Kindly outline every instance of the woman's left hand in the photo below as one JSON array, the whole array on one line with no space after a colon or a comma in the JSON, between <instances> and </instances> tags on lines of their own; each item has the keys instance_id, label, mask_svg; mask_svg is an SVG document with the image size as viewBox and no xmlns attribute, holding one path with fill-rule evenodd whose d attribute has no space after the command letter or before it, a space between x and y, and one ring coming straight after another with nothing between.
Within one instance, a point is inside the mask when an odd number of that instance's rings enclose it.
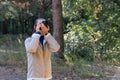
<instances>
[{"instance_id":1,"label":"woman's left hand","mask_svg":"<svg viewBox=\"0 0 120 80\"><path fill-rule=\"evenodd\" d=\"M41 34L44 35L47 33L48 33L49 29L50 30L49 26L46 27L43 23L41 26Z\"/></svg>"}]
</instances>

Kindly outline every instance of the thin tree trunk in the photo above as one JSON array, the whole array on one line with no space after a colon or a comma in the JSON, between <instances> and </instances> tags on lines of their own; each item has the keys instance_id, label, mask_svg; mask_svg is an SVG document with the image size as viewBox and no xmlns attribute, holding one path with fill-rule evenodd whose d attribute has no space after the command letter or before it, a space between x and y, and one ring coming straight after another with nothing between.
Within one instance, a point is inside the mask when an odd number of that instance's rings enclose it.
<instances>
[{"instance_id":1,"label":"thin tree trunk","mask_svg":"<svg viewBox=\"0 0 120 80\"><path fill-rule=\"evenodd\" d=\"M8 29L7 26L8 28L7 24L7 20L5 20L4 22L3 20L2 32L3 34L7 34L8 33Z\"/></svg>"},{"instance_id":2,"label":"thin tree trunk","mask_svg":"<svg viewBox=\"0 0 120 80\"><path fill-rule=\"evenodd\" d=\"M57 57L61 59L64 59L64 54L63 56L64 49L64 45L63 32L63 24L62 20L63 22L62 15L62 7L61 0L52 0L52 4L53 14L53 27L54 25L53 31L53 35L56 40L57 40L60 45L60 50L54 55Z\"/></svg>"},{"instance_id":3,"label":"thin tree trunk","mask_svg":"<svg viewBox=\"0 0 120 80\"><path fill-rule=\"evenodd\" d=\"M45 18L45 9L42 7L39 12L38 15L39 18Z\"/></svg>"}]
</instances>

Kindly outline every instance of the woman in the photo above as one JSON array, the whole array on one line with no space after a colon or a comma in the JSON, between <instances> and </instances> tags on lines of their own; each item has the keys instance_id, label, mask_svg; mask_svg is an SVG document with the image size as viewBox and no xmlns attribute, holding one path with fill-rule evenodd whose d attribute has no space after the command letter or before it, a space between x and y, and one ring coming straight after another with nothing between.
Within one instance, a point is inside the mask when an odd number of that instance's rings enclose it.
<instances>
[{"instance_id":1,"label":"woman","mask_svg":"<svg viewBox=\"0 0 120 80\"><path fill-rule=\"evenodd\" d=\"M27 80L48 80L52 79L51 63L51 52L55 52L59 50L60 47L56 40L54 39L52 35L48 32L50 27L48 26L50 25L48 25L46 20L42 18L40 18L36 20L35 25L34 27L35 31L32 35L32 36L26 39L25 42L25 46L27 54L28 67Z\"/></svg>"}]
</instances>

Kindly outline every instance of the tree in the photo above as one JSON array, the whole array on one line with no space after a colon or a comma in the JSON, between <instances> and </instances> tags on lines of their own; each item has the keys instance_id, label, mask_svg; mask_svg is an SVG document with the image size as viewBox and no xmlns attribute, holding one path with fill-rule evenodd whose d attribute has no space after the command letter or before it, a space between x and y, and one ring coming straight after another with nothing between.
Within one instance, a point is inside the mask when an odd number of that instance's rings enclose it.
<instances>
[{"instance_id":1,"label":"tree","mask_svg":"<svg viewBox=\"0 0 120 80\"><path fill-rule=\"evenodd\" d=\"M48 21L52 21L52 14L51 10L52 6L52 0L35 0L37 1L31 0L13 0L15 1L11 0L8 1L4 0L6 1L1 1L0 4L0 32L1 34L14 33L14 31L16 31L18 33L24 33L22 34L26 33L30 35L32 33L35 19L39 17L45 18L49 20ZM18 30L14 30L15 29L16 29ZM49 15L49 19L48 17ZM53 22L49 22L51 23ZM9 22L6 22L7 21Z\"/></svg>"},{"instance_id":2,"label":"tree","mask_svg":"<svg viewBox=\"0 0 120 80\"><path fill-rule=\"evenodd\" d=\"M0 5L0 28L1 28L0 32L3 34L7 34L9 30L8 26L9 27L8 25L9 23L8 19L11 19L19 17L18 16L17 7L16 7L8 1L4 1L2 2L1 0Z\"/></svg>"},{"instance_id":3,"label":"tree","mask_svg":"<svg viewBox=\"0 0 120 80\"><path fill-rule=\"evenodd\" d=\"M63 32L63 24L62 11L62 7L61 0L52 0L52 4L53 14L53 27L54 25L53 31L53 35L60 45L60 50L54 55L57 57L61 59L64 59L64 54L63 56L64 49L64 45Z\"/></svg>"},{"instance_id":4,"label":"tree","mask_svg":"<svg viewBox=\"0 0 120 80\"><path fill-rule=\"evenodd\" d=\"M80 58L83 54L85 57L85 53L90 55L95 56L98 54L98 56L100 55L106 58L107 59L113 60L118 58L119 59L118 55L119 51L120 41L119 42L120 36L120 22L120 14L119 16L120 9L119 11L120 5L119 6L120 0L63 0L63 16L66 22L66 25L67 29L71 29L69 30L70 32L66 34L68 35L64 35L65 37L68 36L69 38L63 40L68 41L69 41L68 45L66 48L67 42L65 45L65 52L64 53L73 55L80 55ZM90 56L86 55L86 57L90 58ZM88 51L88 52L85 51L89 50ZM68 34L70 35L69 37ZM72 39L73 37L73 41ZM111 59L110 57L111 55ZM76 37L78 38L75 38ZM78 40L80 41L77 41ZM68 49L69 48L71 49Z\"/></svg>"}]
</instances>

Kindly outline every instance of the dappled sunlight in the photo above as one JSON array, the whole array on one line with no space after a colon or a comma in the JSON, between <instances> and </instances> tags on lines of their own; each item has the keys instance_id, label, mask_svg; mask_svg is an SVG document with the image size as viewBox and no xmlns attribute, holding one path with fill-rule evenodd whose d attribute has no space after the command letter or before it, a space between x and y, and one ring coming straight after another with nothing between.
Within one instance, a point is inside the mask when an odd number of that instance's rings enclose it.
<instances>
[{"instance_id":1,"label":"dappled sunlight","mask_svg":"<svg viewBox=\"0 0 120 80\"><path fill-rule=\"evenodd\" d=\"M13 53L11 54L18 53L22 52L24 51L20 51L10 50L6 49L8 50L0 49L0 53Z\"/></svg>"},{"instance_id":2,"label":"dappled sunlight","mask_svg":"<svg viewBox=\"0 0 120 80\"><path fill-rule=\"evenodd\" d=\"M22 44L22 42L19 38L17 39L20 44Z\"/></svg>"},{"instance_id":3,"label":"dappled sunlight","mask_svg":"<svg viewBox=\"0 0 120 80\"><path fill-rule=\"evenodd\" d=\"M0 72L0 80L10 80L8 79L15 80L26 80L27 74L27 56L24 42L27 37L34 33L33 31L35 28L37 24L34 24L34 21L39 17L45 18L49 22L50 32L58 42L61 46L60 50L56 53L55 57L52 56L52 62L51 60L52 66L53 80L120 80L120 0L29 0L31 1L25 0L0 0ZM54 6L52 5L55 5L56 1L62 1L62 4L61 4ZM52 42L46 46L48 46L48 48L52 47L50 45L56 42ZM42 30L38 29L38 31L42 32ZM44 38L45 39L50 36L49 35ZM42 51L43 53L48 51ZM39 44L35 46L36 48ZM48 42L49 43L47 40L45 44ZM47 56L45 55L43 54L43 56ZM45 50L45 48L42 49ZM30 45L32 44L31 42ZM62 59L60 58L63 57ZM17 77L19 78L14 78Z\"/></svg>"},{"instance_id":4,"label":"dappled sunlight","mask_svg":"<svg viewBox=\"0 0 120 80\"><path fill-rule=\"evenodd\" d=\"M0 49L0 53L5 53L6 51L7 50Z\"/></svg>"}]
</instances>

